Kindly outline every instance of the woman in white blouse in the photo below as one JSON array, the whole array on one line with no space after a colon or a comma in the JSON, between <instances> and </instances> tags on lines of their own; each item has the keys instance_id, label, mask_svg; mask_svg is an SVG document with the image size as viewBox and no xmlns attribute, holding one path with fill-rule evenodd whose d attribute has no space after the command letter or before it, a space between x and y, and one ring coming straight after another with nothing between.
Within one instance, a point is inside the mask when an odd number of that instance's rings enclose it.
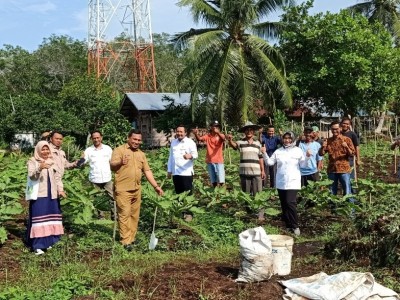
<instances>
[{"instance_id":1,"label":"woman in white blouse","mask_svg":"<svg viewBox=\"0 0 400 300\"><path fill-rule=\"evenodd\" d=\"M288 131L283 134L282 139L283 146L274 152L270 158L267 154L265 146L262 147L262 151L265 163L271 166L277 164L276 181L276 188L277 188L282 210L283 217L287 230L288 230L296 235L300 235L300 230L298 224L297 207L297 201L296 199L297 193L301 188L301 179L300 166L305 167L308 165L309 158L312 154L310 149L307 151L305 157L302 150L295 145L295 137L292 131Z\"/></svg>"}]
</instances>

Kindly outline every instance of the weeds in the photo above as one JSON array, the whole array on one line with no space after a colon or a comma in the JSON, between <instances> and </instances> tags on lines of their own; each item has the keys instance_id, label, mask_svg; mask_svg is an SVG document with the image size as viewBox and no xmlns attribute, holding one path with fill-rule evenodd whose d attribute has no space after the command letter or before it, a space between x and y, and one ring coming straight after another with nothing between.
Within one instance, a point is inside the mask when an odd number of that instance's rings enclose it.
<instances>
[{"instance_id":1,"label":"weeds","mask_svg":"<svg viewBox=\"0 0 400 300\"><path fill-rule=\"evenodd\" d=\"M135 251L128 253L116 242L112 240L112 222L93 220L94 209L104 204L101 197L87 182L87 170L67 170L65 180L69 198L62 200L68 234L56 246L42 257L32 256L20 241L13 240L7 247L19 255L14 261L19 265L17 273L10 277L8 267L5 280L0 281L0 299L77 299L88 296L98 299L159 299L160 293L169 290L168 299L183 299L181 294L182 288L180 281L175 276L159 278L158 274L170 266L180 269L199 264L217 263L229 266L239 266L238 234L246 229L258 226L254 213L261 209L266 209L267 223L264 227L268 234L282 234L282 229L271 224L279 220L279 202L270 200L276 197L275 190L266 190L254 197L239 191L237 165L226 165L228 184L226 188L214 189L208 186L208 178L204 172L204 163L199 162L204 156L204 151L200 152L201 158L195 162L196 175L194 195L174 195L172 182L166 179L165 164L169 149L162 149L148 157L158 182L162 182L167 195L161 199L147 183L143 184L143 201ZM328 271L368 270L371 264L378 280L390 287L399 290L398 273L377 266L396 266L400 262L396 247L399 243L400 220L397 218L400 208L397 202L399 185L388 185L378 181L359 179L358 184L357 205L351 204L340 196L332 196L329 190L330 181L323 180L304 189L299 193L303 199L298 208L311 232L296 239L296 244L311 241L333 245L326 252L334 253L329 261L320 252L293 260L296 265L322 265ZM0 176L4 174L0 187L6 194L0 195L0 203L18 208L12 213L21 213L23 207L14 206L22 196L26 175L25 157L1 157ZM195 286L187 288L196 293L199 299L224 299L208 287L209 280L204 279ZM148 252L148 244L155 206L159 208L156 226L156 236L160 239L156 251ZM235 299L252 299L251 285L235 290ZM0 238L2 226L16 214L2 214L4 206L0 206ZM181 213L187 209L195 214L193 221L187 224L181 220ZM326 221L326 216L334 205L339 216ZM225 276L228 281L236 274L231 270ZM356 214L354 219L347 218L353 208ZM324 224L313 230L313 226L319 223ZM369 263L364 266L355 265L360 262ZM314 207L308 208L306 203L312 203ZM232 152L232 156L236 158L237 153ZM361 256L369 259L361 261ZM352 259L352 264L344 262ZM13 167L4 168L5 164Z\"/></svg>"}]
</instances>

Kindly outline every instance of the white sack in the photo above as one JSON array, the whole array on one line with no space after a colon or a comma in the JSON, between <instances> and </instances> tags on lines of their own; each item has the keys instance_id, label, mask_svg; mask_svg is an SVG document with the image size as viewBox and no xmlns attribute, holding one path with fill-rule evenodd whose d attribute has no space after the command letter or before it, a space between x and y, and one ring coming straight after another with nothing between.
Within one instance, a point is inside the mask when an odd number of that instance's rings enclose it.
<instances>
[{"instance_id":1,"label":"white sack","mask_svg":"<svg viewBox=\"0 0 400 300\"><path fill-rule=\"evenodd\" d=\"M273 274L273 261L271 240L268 237L265 231L262 227L256 227L258 228L249 229L239 234L239 238L241 257L241 264L238 278L234 281L239 282L256 282L269 279Z\"/></svg>"},{"instance_id":2,"label":"white sack","mask_svg":"<svg viewBox=\"0 0 400 300\"><path fill-rule=\"evenodd\" d=\"M309 299L324 300L378 300L382 299L387 300L400 300L398 294L391 290L375 282L374 276L370 273L346 272L340 273L330 276L322 272L311 276L283 281L279 282L286 287L283 299L288 300L305 300Z\"/></svg>"}]
</instances>

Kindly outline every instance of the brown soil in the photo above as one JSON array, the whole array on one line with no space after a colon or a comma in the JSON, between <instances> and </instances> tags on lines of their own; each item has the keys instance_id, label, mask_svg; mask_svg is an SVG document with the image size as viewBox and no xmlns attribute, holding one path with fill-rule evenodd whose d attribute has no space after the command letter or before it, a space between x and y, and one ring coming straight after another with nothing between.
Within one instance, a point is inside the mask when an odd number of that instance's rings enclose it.
<instances>
[{"instance_id":1,"label":"brown soil","mask_svg":"<svg viewBox=\"0 0 400 300\"><path fill-rule=\"evenodd\" d=\"M312 275L325 269L324 258L322 258L323 244L314 242L295 243L291 274L283 277L274 276L268 281L249 284L235 283L234 279L238 276L240 261L239 257L228 258L226 263L209 261L202 264L184 260L179 260L162 266L148 274L142 275L127 275L109 284L108 288L116 292L123 291L129 295L133 292L135 286L140 287L140 299L174 299L179 300L202 299L201 295L205 299L282 299L283 288L278 281L293 278ZM10 234L9 239L0 249L0 282L7 282L17 281L21 274L19 259L22 254L18 247L12 246L17 240L21 242L25 220L21 219L12 224L17 235ZM92 251L84 255L83 260L91 261L94 268L99 261L110 255L110 251ZM318 256L314 263L305 263L304 259L312 255ZM281 221L278 219L269 221L281 227ZM181 234L186 234L190 236L194 234L189 230L183 230ZM318 230L323 230L323 223L313 229ZM77 299L96 299L89 296L85 296ZM312 231L306 227L305 227L305 231ZM303 220L308 217L302 216ZM133 293L137 295L137 290Z\"/></svg>"},{"instance_id":2,"label":"brown soil","mask_svg":"<svg viewBox=\"0 0 400 300\"><path fill-rule=\"evenodd\" d=\"M368 157L362 158L362 165L358 167L358 178L372 180L379 180L386 183L398 183L399 181L395 172L397 172L397 167L395 167L394 157L392 154L384 155L379 154L376 158ZM397 165L400 161L400 156L397 159Z\"/></svg>"},{"instance_id":3,"label":"brown soil","mask_svg":"<svg viewBox=\"0 0 400 300\"><path fill-rule=\"evenodd\" d=\"M290 275L286 276L273 276L270 280L263 282L247 284L233 282L238 275L239 259L230 263L226 263L210 262L202 264L187 262L177 262L166 265L157 270L151 275L146 275L142 277L134 276L127 276L110 284L109 288L117 292L122 290L127 291L135 286L141 286L140 299L183 299L187 300L208 299L243 299L268 300L282 299L284 287L277 281L304 276L311 275L321 271L324 265L320 262L313 264L306 264L302 263L302 259L307 256L320 253L322 244L317 243L294 244L294 260L292 263L292 271Z\"/></svg>"},{"instance_id":4,"label":"brown soil","mask_svg":"<svg viewBox=\"0 0 400 300\"><path fill-rule=\"evenodd\" d=\"M231 259L226 263L209 261L202 264L188 261L175 261L162 266L150 274L142 275L127 275L110 283L107 287L115 292L124 291L128 294L135 294L137 299L145 299L162 300L169 299L184 300L206 299L223 300L240 299L269 300L282 299L284 287L278 281L298 277L309 276L322 271L329 273L333 270L335 264L323 257L323 244L318 242L295 243L291 274L283 277L274 276L269 280L264 282L248 284L240 284L233 282L238 275L240 261L238 256ZM0 282L17 280L20 275L19 258L22 252L13 246L14 242L22 239L23 217L22 215L11 227L11 233L8 240L0 249ZM394 164L392 157L378 156L376 160L368 158L363 159L363 165L358 168L358 178L371 179L379 179L388 183L398 182L393 174ZM311 217L303 214L300 222L302 233L308 236L314 236L319 234L331 223L330 216ZM98 251L89 253L87 259L92 261L95 266L97 261L111 253ZM276 218L267 222L280 227L284 227L280 220ZM174 240L167 245L170 250L174 250ZM93 299L97 297L88 296L77 299L85 300ZM134 291L135 287L140 287L140 291ZM187 235L193 234L188 230Z\"/></svg>"},{"instance_id":5,"label":"brown soil","mask_svg":"<svg viewBox=\"0 0 400 300\"><path fill-rule=\"evenodd\" d=\"M20 265L18 259L22 254L20 250L16 249L13 249L12 244L17 240L21 239L12 234L10 234L8 239L5 244L0 247L0 282L4 282L8 281L11 282L19 277Z\"/></svg>"}]
</instances>

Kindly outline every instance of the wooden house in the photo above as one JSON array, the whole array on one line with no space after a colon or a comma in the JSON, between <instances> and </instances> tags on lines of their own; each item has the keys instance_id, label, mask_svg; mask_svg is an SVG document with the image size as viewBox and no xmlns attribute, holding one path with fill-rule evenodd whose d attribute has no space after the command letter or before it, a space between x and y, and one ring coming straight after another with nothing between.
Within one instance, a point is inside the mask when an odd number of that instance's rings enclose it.
<instances>
[{"instance_id":1,"label":"wooden house","mask_svg":"<svg viewBox=\"0 0 400 300\"><path fill-rule=\"evenodd\" d=\"M174 93L126 93L123 98L120 108L120 113L127 118L132 125L132 127L141 130L144 143L150 147L159 146L163 146L166 141L166 134L157 132L153 125L153 120L165 110L165 106L169 104L168 99L173 99L176 105L181 104L186 105L190 105L190 93L180 93L182 94Z\"/></svg>"}]
</instances>

